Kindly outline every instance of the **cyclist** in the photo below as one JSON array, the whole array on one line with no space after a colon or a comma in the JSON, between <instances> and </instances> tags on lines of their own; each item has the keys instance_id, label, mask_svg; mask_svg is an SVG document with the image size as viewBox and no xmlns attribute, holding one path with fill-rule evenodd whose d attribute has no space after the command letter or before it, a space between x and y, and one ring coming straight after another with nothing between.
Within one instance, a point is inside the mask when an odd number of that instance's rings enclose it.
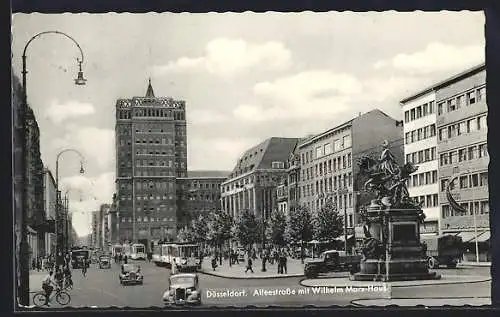
<instances>
[{"instance_id":1,"label":"cyclist","mask_svg":"<svg viewBox=\"0 0 500 317\"><path fill-rule=\"evenodd\" d=\"M53 277L53 271L50 271L48 275L42 280L42 288L45 292L45 304L46 306L50 306L49 302L50 296L56 286L57 289L57 285Z\"/></svg>"},{"instance_id":2,"label":"cyclist","mask_svg":"<svg viewBox=\"0 0 500 317\"><path fill-rule=\"evenodd\" d=\"M69 267L69 265L67 265L64 270L63 272L65 283L65 287L72 286L73 286L72 276L71 271Z\"/></svg>"}]
</instances>

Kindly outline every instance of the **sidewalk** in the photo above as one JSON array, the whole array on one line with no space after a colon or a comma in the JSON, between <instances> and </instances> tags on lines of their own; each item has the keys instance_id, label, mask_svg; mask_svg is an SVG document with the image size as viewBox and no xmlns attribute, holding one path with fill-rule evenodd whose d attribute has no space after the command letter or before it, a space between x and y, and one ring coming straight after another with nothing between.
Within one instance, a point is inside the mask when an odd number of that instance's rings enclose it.
<instances>
[{"instance_id":1,"label":"sidewalk","mask_svg":"<svg viewBox=\"0 0 500 317\"><path fill-rule=\"evenodd\" d=\"M262 264L261 260L257 259L253 261L253 269L254 273L249 272L245 274L246 263L240 262L240 264L233 264L230 268L228 260L223 260L222 265L217 267L214 272L211 266L211 258L205 258L202 264L202 268L198 271L204 274L221 277L235 279L258 279L275 278L298 277L303 276L303 265L300 260L292 259L288 259L287 264L287 274L277 274L278 267L276 263L270 266L269 262L266 262L266 272L261 272Z\"/></svg>"},{"instance_id":2,"label":"sidewalk","mask_svg":"<svg viewBox=\"0 0 500 317\"><path fill-rule=\"evenodd\" d=\"M491 262L471 262L463 261L457 264L459 265L456 266L469 267L491 267Z\"/></svg>"}]
</instances>

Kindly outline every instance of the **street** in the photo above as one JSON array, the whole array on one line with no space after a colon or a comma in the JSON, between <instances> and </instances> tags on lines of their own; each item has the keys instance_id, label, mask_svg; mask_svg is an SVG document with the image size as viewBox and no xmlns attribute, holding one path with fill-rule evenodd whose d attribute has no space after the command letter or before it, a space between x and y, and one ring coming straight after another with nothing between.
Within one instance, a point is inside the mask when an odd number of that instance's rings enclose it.
<instances>
[{"instance_id":1,"label":"street","mask_svg":"<svg viewBox=\"0 0 500 317\"><path fill-rule=\"evenodd\" d=\"M200 284L203 306L245 306L249 305L264 306L294 306L315 305L319 306L340 305L350 305L352 300L358 305L363 305L363 301L355 301L362 299L390 298L387 293L347 293L325 294L318 295L311 292L307 294L285 295L272 295L254 294L255 289L291 291L305 288L299 284L303 277L296 277L261 279L234 279L217 277L199 273ZM153 306L163 307L161 297L166 288L170 270L156 266L152 263L142 262L135 262L140 264L144 277L144 285L130 286L120 286L118 279L119 266L114 263L111 269L98 269L93 266L89 269L87 276L83 277L80 270L73 270L74 289L70 292L72 300L69 306L74 307L122 307L145 308ZM393 287L389 296L394 299L402 298L421 299L419 303L425 305L427 299L433 298L433 304L437 301L440 305L453 304L459 297L462 304L475 304L470 298L485 298L490 296L491 282L481 282L464 284ZM489 268L470 268L461 267L451 270L443 269L437 271L441 274L470 275L489 277ZM248 295L240 297L207 298L208 291L225 291L246 290ZM53 303L51 308L61 308L57 304ZM32 291L37 288L33 284Z\"/></svg>"}]
</instances>

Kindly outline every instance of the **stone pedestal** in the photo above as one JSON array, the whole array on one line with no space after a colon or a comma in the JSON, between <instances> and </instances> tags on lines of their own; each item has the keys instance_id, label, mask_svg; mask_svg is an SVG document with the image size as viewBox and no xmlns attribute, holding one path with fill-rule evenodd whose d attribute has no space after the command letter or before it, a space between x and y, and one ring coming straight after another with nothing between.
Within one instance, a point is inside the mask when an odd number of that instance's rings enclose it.
<instances>
[{"instance_id":1,"label":"stone pedestal","mask_svg":"<svg viewBox=\"0 0 500 317\"><path fill-rule=\"evenodd\" d=\"M351 280L362 281L396 281L413 280L440 279L440 276L434 272L429 272L422 244L420 243L418 210L414 209L390 209L392 208L383 209L372 201L372 205L368 209L368 216L370 224L370 233L372 237L380 241L384 242L384 254L378 259L363 259L360 265L360 272L351 276Z\"/></svg>"}]
</instances>

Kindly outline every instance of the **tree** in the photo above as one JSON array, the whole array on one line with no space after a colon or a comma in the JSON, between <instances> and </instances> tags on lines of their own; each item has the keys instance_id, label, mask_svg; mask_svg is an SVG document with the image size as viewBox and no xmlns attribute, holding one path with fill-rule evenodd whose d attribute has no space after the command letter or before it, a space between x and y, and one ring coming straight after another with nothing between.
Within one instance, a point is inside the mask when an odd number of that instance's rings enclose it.
<instances>
[{"instance_id":1,"label":"tree","mask_svg":"<svg viewBox=\"0 0 500 317\"><path fill-rule=\"evenodd\" d=\"M286 244L285 235L287 226L286 215L282 212L278 210L274 210L271 214L270 220L267 225L267 231L266 238L270 240L274 245L283 246Z\"/></svg>"},{"instance_id":2,"label":"tree","mask_svg":"<svg viewBox=\"0 0 500 317\"><path fill-rule=\"evenodd\" d=\"M330 197L325 203L318 212L313 221L314 225L314 239L321 241L329 241L337 239L343 232L343 217L339 213L336 205Z\"/></svg>"},{"instance_id":3,"label":"tree","mask_svg":"<svg viewBox=\"0 0 500 317\"><path fill-rule=\"evenodd\" d=\"M240 215L237 222L236 227L236 231L237 237L241 245L245 247L248 250L250 250L251 246L255 243L259 242L262 234L261 230L261 226L259 222L255 217L254 213L249 210L244 210Z\"/></svg>"},{"instance_id":4,"label":"tree","mask_svg":"<svg viewBox=\"0 0 500 317\"><path fill-rule=\"evenodd\" d=\"M301 249L301 259L303 264L303 243L311 240L313 234L313 230L312 217L310 211L304 206L299 205L290 210L290 215L288 221L287 232L286 236L288 237L291 242L300 243Z\"/></svg>"},{"instance_id":5,"label":"tree","mask_svg":"<svg viewBox=\"0 0 500 317\"><path fill-rule=\"evenodd\" d=\"M191 227L193 232L194 240L192 241L199 243L205 242L207 238L208 230L207 223L208 219L202 215L198 215L200 216L196 219L192 220L191 225Z\"/></svg>"},{"instance_id":6,"label":"tree","mask_svg":"<svg viewBox=\"0 0 500 317\"><path fill-rule=\"evenodd\" d=\"M227 212L222 212L213 214L213 215L208 223L207 239L211 245L215 246L219 249L220 257L220 263L222 266L222 244L231 238L231 235L233 223L233 219Z\"/></svg>"}]
</instances>

